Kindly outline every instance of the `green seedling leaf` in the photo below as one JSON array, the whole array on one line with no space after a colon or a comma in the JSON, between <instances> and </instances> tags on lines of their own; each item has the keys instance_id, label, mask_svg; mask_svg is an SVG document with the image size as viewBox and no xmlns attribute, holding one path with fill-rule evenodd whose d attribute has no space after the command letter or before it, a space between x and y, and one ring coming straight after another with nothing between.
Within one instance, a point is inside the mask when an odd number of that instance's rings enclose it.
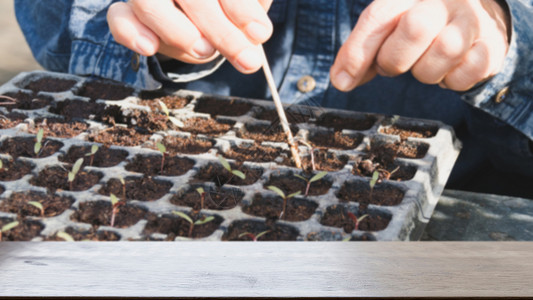
<instances>
[{"instance_id":1,"label":"green seedling leaf","mask_svg":"<svg viewBox=\"0 0 533 300\"><path fill-rule=\"evenodd\" d=\"M159 100L158 99L159 105L160 105L163 112L167 117L171 114L170 113L167 106L166 105L163 101Z\"/></svg>"},{"instance_id":2,"label":"green seedling leaf","mask_svg":"<svg viewBox=\"0 0 533 300\"><path fill-rule=\"evenodd\" d=\"M37 154L40 152L42 146L41 142L36 142L34 145L34 153Z\"/></svg>"},{"instance_id":3,"label":"green seedling leaf","mask_svg":"<svg viewBox=\"0 0 533 300\"><path fill-rule=\"evenodd\" d=\"M287 199L294 197L301 194L301 192L299 191L296 192L291 194L287 196Z\"/></svg>"},{"instance_id":4,"label":"green seedling leaf","mask_svg":"<svg viewBox=\"0 0 533 300\"><path fill-rule=\"evenodd\" d=\"M200 219L194 222L194 225L202 225L212 221L215 219L214 216L210 216L203 219Z\"/></svg>"},{"instance_id":5,"label":"green seedling leaf","mask_svg":"<svg viewBox=\"0 0 533 300\"><path fill-rule=\"evenodd\" d=\"M74 164L72 168L72 173L77 174L79 171L84 161L84 159L83 158L79 158Z\"/></svg>"},{"instance_id":6,"label":"green seedling leaf","mask_svg":"<svg viewBox=\"0 0 533 300\"><path fill-rule=\"evenodd\" d=\"M110 200L112 204L113 208L119 201L119 200L112 192L110 195Z\"/></svg>"},{"instance_id":7,"label":"green seedling leaf","mask_svg":"<svg viewBox=\"0 0 533 300\"><path fill-rule=\"evenodd\" d=\"M285 198L286 197L284 192L282 190L275 186L268 186L268 190L269 188L272 192L273 191L283 198Z\"/></svg>"},{"instance_id":8,"label":"green seedling leaf","mask_svg":"<svg viewBox=\"0 0 533 300\"><path fill-rule=\"evenodd\" d=\"M0 170L3 169L3 162L0 158Z\"/></svg>"},{"instance_id":9,"label":"green seedling leaf","mask_svg":"<svg viewBox=\"0 0 533 300\"><path fill-rule=\"evenodd\" d=\"M260 238L262 236L270 232L270 230L265 230L267 231L264 231L256 235L256 240Z\"/></svg>"},{"instance_id":10,"label":"green seedling leaf","mask_svg":"<svg viewBox=\"0 0 533 300\"><path fill-rule=\"evenodd\" d=\"M122 185L125 185L125 181L123 177L122 176L118 176L118 178Z\"/></svg>"},{"instance_id":11,"label":"green seedling leaf","mask_svg":"<svg viewBox=\"0 0 533 300\"><path fill-rule=\"evenodd\" d=\"M173 214L177 215L182 218L184 219L191 224L193 224L194 223L192 219L186 214L180 211L173 211Z\"/></svg>"},{"instance_id":12,"label":"green seedling leaf","mask_svg":"<svg viewBox=\"0 0 533 300\"><path fill-rule=\"evenodd\" d=\"M225 158L220 155L218 155L218 158L223 167L230 172L232 172L232 169L229 163Z\"/></svg>"},{"instance_id":13,"label":"green seedling leaf","mask_svg":"<svg viewBox=\"0 0 533 300\"><path fill-rule=\"evenodd\" d=\"M56 233L56 236L64 240L65 241L69 242L73 242L75 241L73 237L69 234L63 231L61 231Z\"/></svg>"},{"instance_id":14,"label":"green seedling leaf","mask_svg":"<svg viewBox=\"0 0 533 300\"><path fill-rule=\"evenodd\" d=\"M99 146L95 144L94 143L91 147L90 153L85 154L85 156L89 156L93 155L98 151L99 147Z\"/></svg>"},{"instance_id":15,"label":"green seedling leaf","mask_svg":"<svg viewBox=\"0 0 533 300\"><path fill-rule=\"evenodd\" d=\"M157 143L156 145L159 151L164 154L165 152L166 154L166 147L161 143Z\"/></svg>"},{"instance_id":16,"label":"green seedling leaf","mask_svg":"<svg viewBox=\"0 0 533 300\"><path fill-rule=\"evenodd\" d=\"M309 180L303 176L299 174L294 174L294 176L307 182L309 182Z\"/></svg>"},{"instance_id":17,"label":"green seedling leaf","mask_svg":"<svg viewBox=\"0 0 533 300\"><path fill-rule=\"evenodd\" d=\"M348 236L346 237L341 241L343 242L347 242L351 240L352 236Z\"/></svg>"},{"instance_id":18,"label":"green seedling leaf","mask_svg":"<svg viewBox=\"0 0 533 300\"><path fill-rule=\"evenodd\" d=\"M201 187L200 187L196 189L197 193L201 195L203 195L205 192L203 188Z\"/></svg>"},{"instance_id":19,"label":"green seedling leaf","mask_svg":"<svg viewBox=\"0 0 533 300\"><path fill-rule=\"evenodd\" d=\"M374 171L372 177L372 178L369 184L371 189L373 189L379 178L379 173L378 171Z\"/></svg>"},{"instance_id":20,"label":"green seedling leaf","mask_svg":"<svg viewBox=\"0 0 533 300\"><path fill-rule=\"evenodd\" d=\"M36 141L39 143L41 143L44 135L44 129L42 128L40 128L38 132L36 137Z\"/></svg>"},{"instance_id":21,"label":"green seedling leaf","mask_svg":"<svg viewBox=\"0 0 533 300\"><path fill-rule=\"evenodd\" d=\"M325 171L322 171L318 173L312 177L309 181L311 183L319 180L326 176L329 173Z\"/></svg>"},{"instance_id":22,"label":"green seedling leaf","mask_svg":"<svg viewBox=\"0 0 533 300\"><path fill-rule=\"evenodd\" d=\"M367 214L365 214L361 216L357 219L358 223L359 223L364 219L370 216Z\"/></svg>"},{"instance_id":23,"label":"green seedling leaf","mask_svg":"<svg viewBox=\"0 0 533 300\"><path fill-rule=\"evenodd\" d=\"M68 182L73 182L75 178L75 174L71 172L69 172L68 175Z\"/></svg>"},{"instance_id":24,"label":"green seedling leaf","mask_svg":"<svg viewBox=\"0 0 533 300\"><path fill-rule=\"evenodd\" d=\"M238 170L234 170L230 171L236 176L242 179L243 181L246 177L245 174L242 172Z\"/></svg>"},{"instance_id":25,"label":"green seedling leaf","mask_svg":"<svg viewBox=\"0 0 533 300\"><path fill-rule=\"evenodd\" d=\"M15 221L11 222L3 226L0 230L0 232L6 232L14 228L19 225L19 222L18 221Z\"/></svg>"},{"instance_id":26,"label":"green seedling leaf","mask_svg":"<svg viewBox=\"0 0 533 300\"><path fill-rule=\"evenodd\" d=\"M35 207L40 210L41 214L44 214L44 209L43 205L39 202L35 201L28 201L28 205L29 204Z\"/></svg>"}]
</instances>

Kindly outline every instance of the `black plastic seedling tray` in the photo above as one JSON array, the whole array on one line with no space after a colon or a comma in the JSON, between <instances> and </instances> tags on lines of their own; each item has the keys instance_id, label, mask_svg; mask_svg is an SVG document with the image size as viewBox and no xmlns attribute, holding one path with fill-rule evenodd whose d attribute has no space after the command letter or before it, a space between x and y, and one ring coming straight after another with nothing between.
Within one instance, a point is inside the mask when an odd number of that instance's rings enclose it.
<instances>
[{"instance_id":1,"label":"black plastic seedling tray","mask_svg":"<svg viewBox=\"0 0 533 300\"><path fill-rule=\"evenodd\" d=\"M289 121L300 144L299 150L304 162L304 170L295 168L277 120L273 103L269 101L217 96L182 90L171 94L164 91L148 93L114 83L55 73L37 71L20 74L0 88L0 117L0 155L4 168L0 172L0 226L18 220L20 224L3 234L3 240L60 240L58 233L66 232L76 240L251 240L259 234L258 240L334 241L349 240L418 240L432 213L459 152L460 144L450 127L440 122L316 107L293 105L286 107ZM288 200L285 214L281 215L284 200L268 186L276 186L286 194L302 192ZM111 193L123 202L116 214L114 226L109 226L112 213ZM322 171L328 173L310 185L309 194L305 195L306 182L295 175L311 178ZM67 176L78 158L85 160L71 185ZM225 169L219 155L247 177L242 179ZM189 230L191 225L177 211L188 215L194 220L211 220ZM43 127L42 148L35 154L36 137ZM372 176L377 169L381 177L371 189ZM200 187L205 191L204 208L200 210ZM157 144L164 144L166 152L161 173L162 154ZM40 202L45 207L42 212L28 201ZM98 145L98 151L90 156L92 145ZM362 218L355 228L354 216ZM160 102L166 103L169 114L165 112Z\"/></svg>"}]
</instances>

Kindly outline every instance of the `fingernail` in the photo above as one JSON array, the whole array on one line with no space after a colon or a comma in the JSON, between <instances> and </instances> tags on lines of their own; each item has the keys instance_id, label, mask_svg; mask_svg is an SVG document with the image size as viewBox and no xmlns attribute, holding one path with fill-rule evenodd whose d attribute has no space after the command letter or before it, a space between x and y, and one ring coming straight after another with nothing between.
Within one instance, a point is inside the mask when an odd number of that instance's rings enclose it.
<instances>
[{"instance_id":1,"label":"fingernail","mask_svg":"<svg viewBox=\"0 0 533 300\"><path fill-rule=\"evenodd\" d=\"M336 88L342 91L346 91L350 89L352 85L353 81L353 79L351 75L346 72L347 71L341 70L343 71L338 72L334 78L333 79L335 83Z\"/></svg>"},{"instance_id":2,"label":"fingernail","mask_svg":"<svg viewBox=\"0 0 533 300\"><path fill-rule=\"evenodd\" d=\"M259 23L255 22L252 22L247 25L245 29L247 34L254 40L259 41L264 41L268 39L270 35L270 31L264 26Z\"/></svg>"},{"instance_id":3,"label":"fingernail","mask_svg":"<svg viewBox=\"0 0 533 300\"><path fill-rule=\"evenodd\" d=\"M215 51L214 47L204 38L202 37L193 45L193 49L194 55L198 58L205 58L209 57L213 55Z\"/></svg>"},{"instance_id":4,"label":"fingernail","mask_svg":"<svg viewBox=\"0 0 533 300\"><path fill-rule=\"evenodd\" d=\"M151 39L143 36L139 36L135 42L135 46L136 50L139 54L144 55L146 56L155 54L156 50L154 44Z\"/></svg>"},{"instance_id":5,"label":"fingernail","mask_svg":"<svg viewBox=\"0 0 533 300\"><path fill-rule=\"evenodd\" d=\"M236 61L237 65L241 72L245 72L257 69L261 66L262 61L261 60L261 56L255 51L251 48L248 48L244 50L237 56Z\"/></svg>"}]
</instances>

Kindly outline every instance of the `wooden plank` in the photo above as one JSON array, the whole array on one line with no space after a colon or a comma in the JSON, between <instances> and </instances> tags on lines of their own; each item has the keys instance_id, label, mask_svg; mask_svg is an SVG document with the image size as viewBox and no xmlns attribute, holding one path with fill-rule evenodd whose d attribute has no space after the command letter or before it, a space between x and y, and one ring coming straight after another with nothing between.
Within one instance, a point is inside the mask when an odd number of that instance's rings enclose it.
<instances>
[{"instance_id":1,"label":"wooden plank","mask_svg":"<svg viewBox=\"0 0 533 300\"><path fill-rule=\"evenodd\" d=\"M270 242L251 243L247 242L79 242L75 243L57 242L0 242L0 297L105 297L115 296L132 297L388 297L522 297L533 296L533 243L527 242L498 243L494 242L400 242L352 243Z\"/></svg>"}]
</instances>

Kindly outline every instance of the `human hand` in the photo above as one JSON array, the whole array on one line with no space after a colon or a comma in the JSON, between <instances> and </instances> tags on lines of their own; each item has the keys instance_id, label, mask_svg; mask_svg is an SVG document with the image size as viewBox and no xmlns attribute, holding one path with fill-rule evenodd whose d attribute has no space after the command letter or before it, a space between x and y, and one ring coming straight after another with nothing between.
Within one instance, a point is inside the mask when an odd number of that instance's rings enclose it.
<instances>
[{"instance_id":1,"label":"human hand","mask_svg":"<svg viewBox=\"0 0 533 300\"><path fill-rule=\"evenodd\" d=\"M262 57L258 45L269 39L272 33L273 27L266 13L273 0L156 0L129 0L131 1L114 3L109 7L107 18L111 33L117 42L142 55L149 56L159 53L178 60L193 64L204 63L212 60L218 55L217 51L228 59L230 63L242 73L251 73L256 71L262 66Z\"/></svg>"},{"instance_id":2,"label":"human hand","mask_svg":"<svg viewBox=\"0 0 533 300\"><path fill-rule=\"evenodd\" d=\"M349 91L375 77L376 73L385 76L396 76L409 71L419 81L426 84L438 84L442 87L458 91L468 90L477 83L487 79L499 72L509 46L508 31L510 27L510 18L507 11L496 0L400 0L374 0L363 12L349 37L340 50L330 72L333 85L340 90Z\"/></svg>"}]
</instances>

